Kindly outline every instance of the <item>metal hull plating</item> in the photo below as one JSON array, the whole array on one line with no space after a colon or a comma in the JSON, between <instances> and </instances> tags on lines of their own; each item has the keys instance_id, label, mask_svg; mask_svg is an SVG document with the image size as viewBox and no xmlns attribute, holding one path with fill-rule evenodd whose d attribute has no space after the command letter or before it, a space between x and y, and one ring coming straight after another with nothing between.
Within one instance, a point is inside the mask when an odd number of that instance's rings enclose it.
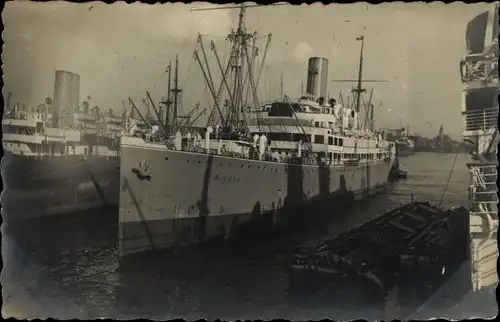
<instances>
[{"instance_id":1,"label":"metal hull plating","mask_svg":"<svg viewBox=\"0 0 500 322\"><path fill-rule=\"evenodd\" d=\"M6 220L23 220L103 206L118 205L119 195L119 157L89 156L83 160L81 156L69 156L47 157L39 159L16 155L6 154L2 162L2 174L5 189L2 194L2 210Z\"/></svg>"},{"instance_id":2,"label":"metal hull plating","mask_svg":"<svg viewBox=\"0 0 500 322\"><path fill-rule=\"evenodd\" d=\"M220 238L226 239L245 232L263 233L278 225L290 225L313 220L312 215L326 207L340 207L334 201L344 196L353 195L362 198L374 192L386 184L393 161L353 166L326 166L298 165L233 158L222 156L168 150L160 146L127 145L122 139L121 177L119 232L121 256L142 251L197 244ZM139 169L145 164L151 169L146 174ZM298 216L292 216L292 208Z\"/></svg>"}]
</instances>

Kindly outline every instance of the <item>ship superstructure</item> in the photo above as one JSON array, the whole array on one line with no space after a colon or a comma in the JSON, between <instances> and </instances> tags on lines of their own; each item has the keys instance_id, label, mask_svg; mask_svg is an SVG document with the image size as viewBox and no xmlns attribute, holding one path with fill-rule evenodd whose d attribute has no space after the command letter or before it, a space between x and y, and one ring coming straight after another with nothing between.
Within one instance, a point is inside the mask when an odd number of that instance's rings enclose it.
<instances>
[{"instance_id":1,"label":"ship superstructure","mask_svg":"<svg viewBox=\"0 0 500 322\"><path fill-rule=\"evenodd\" d=\"M101 112L97 106L89 110L88 102L84 102L81 109L78 103L79 75L64 71L57 71L53 101L50 99L34 108L24 104L16 104L13 108L7 107L7 113L2 121L4 156L2 163L2 174L6 188L3 195L4 212L11 218L20 219L32 218L97 206L118 204L119 190L119 137L124 121Z\"/></svg>"},{"instance_id":2,"label":"ship superstructure","mask_svg":"<svg viewBox=\"0 0 500 322\"><path fill-rule=\"evenodd\" d=\"M142 251L197 244L220 238L225 239L248 233L259 234L278 226L290 226L310 222L318 212L337 207L341 198L364 197L375 192L385 185L395 157L395 145L385 141L370 127L361 127L358 115L359 109L344 108L333 99L326 101L321 95L325 86L311 83L317 78L309 77L308 89L315 92L293 101L287 95L263 106L258 99L257 89L270 38L269 34L262 61L257 67L258 49L255 44L257 33L248 33L244 21L246 6L241 5L238 26L228 37L232 45L228 62L224 65L213 41L209 44L217 64L215 71L209 68L203 40L199 35L199 49L195 51L195 56L214 100L206 128L201 132L194 131L182 133L174 127L174 137L159 142L144 136L122 136L121 140L120 245L120 255L125 255ZM213 79L214 71L223 77L217 87ZM157 132L170 133L166 122L161 122L164 127ZM324 63L327 59L314 57Z\"/></svg>"},{"instance_id":3,"label":"ship superstructure","mask_svg":"<svg viewBox=\"0 0 500 322\"><path fill-rule=\"evenodd\" d=\"M463 87L463 94L462 112L464 124L463 140L471 145L472 160L468 165L470 172L470 225L471 243L470 247L471 265L471 284L472 290L476 291L498 283L497 266L498 251L497 240L498 219L497 175L497 146L499 141L498 124L498 115L499 111L498 98L499 91L498 64L499 51L498 42L499 29L498 24L498 3L494 10L485 12L477 16L468 23L466 36L467 46L467 53L460 64Z\"/></svg>"},{"instance_id":4,"label":"ship superstructure","mask_svg":"<svg viewBox=\"0 0 500 322\"><path fill-rule=\"evenodd\" d=\"M408 128L392 129L385 129L384 133L385 137L388 141L395 142L396 146L396 155L399 157L412 156L415 152L415 142L409 138L409 132Z\"/></svg>"}]
</instances>

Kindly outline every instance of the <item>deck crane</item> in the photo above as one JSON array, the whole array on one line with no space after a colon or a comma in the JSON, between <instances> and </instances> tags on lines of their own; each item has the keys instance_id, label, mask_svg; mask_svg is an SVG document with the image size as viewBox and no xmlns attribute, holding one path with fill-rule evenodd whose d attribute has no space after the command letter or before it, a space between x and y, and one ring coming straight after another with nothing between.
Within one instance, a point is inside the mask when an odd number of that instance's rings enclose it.
<instances>
[{"instance_id":1,"label":"deck crane","mask_svg":"<svg viewBox=\"0 0 500 322\"><path fill-rule=\"evenodd\" d=\"M206 114L206 112L208 108L204 108L193 120L190 120L187 126L188 127L192 127L200 117L204 114Z\"/></svg>"},{"instance_id":2,"label":"deck crane","mask_svg":"<svg viewBox=\"0 0 500 322\"><path fill-rule=\"evenodd\" d=\"M183 120L183 122L179 124L179 127L188 127L192 124L191 119L192 116L194 112L198 110L200 106L200 102L197 102L193 108L184 116L178 116L178 118L182 118ZM196 118L197 120L197 118L202 115L198 115ZM174 130L175 132L175 129Z\"/></svg>"}]
</instances>

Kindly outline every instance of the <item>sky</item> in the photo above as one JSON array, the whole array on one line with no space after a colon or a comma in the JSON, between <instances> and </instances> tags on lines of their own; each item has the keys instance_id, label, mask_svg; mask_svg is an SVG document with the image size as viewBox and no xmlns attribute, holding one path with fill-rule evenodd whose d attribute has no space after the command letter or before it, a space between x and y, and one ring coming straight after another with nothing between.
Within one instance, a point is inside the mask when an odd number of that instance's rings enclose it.
<instances>
[{"instance_id":1,"label":"sky","mask_svg":"<svg viewBox=\"0 0 500 322\"><path fill-rule=\"evenodd\" d=\"M373 103L377 108L375 114L377 127L396 127L409 124L410 132L434 137L442 124L446 133L457 139L461 136L461 83L458 65L465 52L465 29L468 22L478 14L490 9L492 5L485 3L469 4L458 3L448 4L437 3L392 3L373 5L364 3L323 5L319 4L295 6L266 6L247 9L246 24L250 31L257 30L260 37L258 44L263 54L266 33L273 33L259 89L259 96L263 99L277 98L280 90L280 78L282 73L284 92L291 97L300 96L302 82L306 81L308 57L319 56L329 59L329 79L356 79L360 52L360 42L356 41L356 33L365 35L364 65L363 72L366 79L386 79L387 83L365 83L367 91L374 86ZM139 103L149 91L156 102L166 94L167 83L166 64L179 55L179 82L183 90L182 107L187 112L197 101L209 106L211 100L199 67L192 57L197 44L197 33L201 33L206 41L214 40L221 57L225 57L228 45L224 38L237 23L238 9L202 11L190 11L190 8L213 7L208 3L150 5L117 3L109 5L93 1L81 4L60 2L36 3L17 1L6 3L2 16L5 27L3 38L4 42L3 65L5 87L2 93L13 92L13 100L35 104L41 103L47 95L53 97L55 71L63 69L80 74L80 99L91 96L91 104L121 112L124 108L121 101L130 98ZM328 89L330 97L337 97L341 90L346 97L351 85L331 82Z\"/></svg>"}]
</instances>

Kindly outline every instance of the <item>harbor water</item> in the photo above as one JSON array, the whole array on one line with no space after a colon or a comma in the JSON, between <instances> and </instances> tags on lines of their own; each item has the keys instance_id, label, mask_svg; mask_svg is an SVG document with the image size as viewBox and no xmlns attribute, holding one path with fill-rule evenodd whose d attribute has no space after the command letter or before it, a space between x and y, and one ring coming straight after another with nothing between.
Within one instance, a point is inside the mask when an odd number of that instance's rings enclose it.
<instances>
[{"instance_id":1,"label":"harbor water","mask_svg":"<svg viewBox=\"0 0 500 322\"><path fill-rule=\"evenodd\" d=\"M139 318L164 319L180 317L187 319L270 319L274 318L305 319L333 318L339 320L362 318L375 319L380 312L368 307L357 307L354 300L358 295L345 292L345 298L353 299L351 307L344 304L337 308L334 303L312 309L309 305L314 299L303 298L302 305L291 305L288 299L289 279L285 263L289 249L303 242L338 234L360 225L404 203L413 199L439 204L456 155L452 154L419 153L400 160L401 166L408 170L408 180L390 184L385 193L356 204L353 208L341 210L327 227L317 227L299 235L278 237L251 245L225 246L221 249L198 250L183 254L146 253L118 261L117 238L117 209L108 209L62 216L31 222L20 227L4 225L2 250L5 263L2 278L4 305L1 311L5 317L34 318L86 318L107 317L123 319ZM459 154L442 202L442 207L465 206L468 196L467 154Z\"/></svg>"}]
</instances>

